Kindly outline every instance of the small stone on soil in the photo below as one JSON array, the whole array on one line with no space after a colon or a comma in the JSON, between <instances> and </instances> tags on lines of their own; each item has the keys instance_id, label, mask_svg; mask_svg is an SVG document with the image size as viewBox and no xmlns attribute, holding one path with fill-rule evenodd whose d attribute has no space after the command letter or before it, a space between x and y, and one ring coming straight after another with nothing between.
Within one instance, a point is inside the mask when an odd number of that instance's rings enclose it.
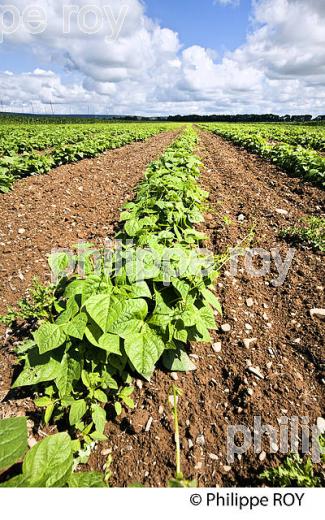
<instances>
[{"instance_id":1,"label":"small stone on soil","mask_svg":"<svg viewBox=\"0 0 325 520\"><path fill-rule=\"evenodd\" d=\"M150 431L152 425L153 419L154 418L150 417L145 428L145 431L148 432Z\"/></svg>"},{"instance_id":2,"label":"small stone on soil","mask_svg":"<svg viewBox=\"0 0 325 520\"><path fill-rule=\"evenodd\" d=\"M259 456L259 460L262 462L265 460L267 455L265 451L262 451Z\"/></svg>"},{"instance_id":3,"label":"small stone on soil","mask_svg":"<svg viewBox=\"0 0 325 520\"><path fill-rule=\"evenodd\" d=\"M173 371L170 375L171 377L174 381L178 381L178 375L174 372Z\"/></svg>"},{"instance_id":4,"label":"small stone on soil","mask_svg":"<svg viewBox=\"0 0 325 520\"><path fill-rule=\"evenodd\" d=\"M249 339L244 339L243 342L245 348L249 349L251 345L257 342L257 338L253 338Z\"/></svg>"},{"instance_id":5,"label":"small stone on soil","mask_svg":"<svg viewBox=\"0 0 325 520\"><path fill-rule=\"evenodd\" d=\"M276 209L276 212L281 215L286 216L290 213L286 210L282 209Z\"/></svg>"},{"instance_id":6,"label":"small stone on soil","mask_svg":"<svg viewBox=\"0 0 325 520\"><path fill-rule=\"evenodd\" d=\"M248 371L260 379L264 380L265 379L264 375L263 375L258 367L248 367Z\"/></svg>"},{"instance_id":7,"label":"small stone on soil","mask_svg":"<svg viewBox=\"0 0 325 520\"><path fill-rule=\"evenodd\" d=\"M226 333L226 332L230 332L231 331L231 327L230 324L222 324L221 326L221 330Z\"/></svg>"},{"instance_id":8,"label":"small stone on soil","mask_svg":"<svg viewBox=\"0 0 325 520\"><path fill-rule=\"evenodd\" d=\"M220 458L218 456L212 453L209 453L209 458L212 460L216 461Z\"/></svg>"},{"instance_id":9,"label":"small stone on soil","mask_svg":"<svg viewBox=\"0 0 325 520\"><path fill-rule=\"evenodd\" d=\"M200 434L196 439L196 444L200 446L204 446L205 444L205 438L203 434Z\"/></svg>"},{"instance_id":10,"label":"small stone on soil","mask_svg":"<svg viewBox=\"0 0 325 520\"><path fill-rule=\"evenodd\" d=\"M101 451L101 455L103 456L107 456L111 454L112 453L112 449L110 448L106 449L105 449Z\"/></svg>"},{"instance_id":11,"label":"small stone on soil","mask_svg":"<svg viewBox=\"0 0 325 520\"><path fill-rule=\"evenodd\" d=\"M248 298L246 301L247 308L248 307L252 307L254 306L254 302L253 298Z\"/></svg>"},{"instance_id":12,"label":"small stone on soil","mask_svg":"<svg viewBox=\"0 0 325 520\"><path fill-rule=\"evenodd\" d=\"M313 308L315 309L311 309L310 312L311 317L314 318L315 315L317 317L324 320L325 318L325 309L319 308Z\"/></svg>"},{"instance_id":13,"label":"small stone on soil","mask_svg":"<svg viewBox=\"0 0 325 520\"><path fill-rule=\"evenodd\" d=\"M220 353L222 349L222 344L221 342L217 342L213 344L212 347L215 353Z\"/></svg>"}]
</instances>

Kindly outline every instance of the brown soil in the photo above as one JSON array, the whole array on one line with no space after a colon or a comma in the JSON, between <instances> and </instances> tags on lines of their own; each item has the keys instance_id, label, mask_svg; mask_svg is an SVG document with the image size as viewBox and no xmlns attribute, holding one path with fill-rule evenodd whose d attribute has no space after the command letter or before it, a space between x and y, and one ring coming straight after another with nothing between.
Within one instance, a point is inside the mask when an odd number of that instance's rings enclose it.
<instances>
[{"instance_id":1,"label":"brown soil","mask_svg":"<svg viewBox=\"0 0 325 520\"><path fill-rule=\"evenodd\" d=\"M49 279L47 256L55 248L68 248L80 241L89 241L102 245L106 237L113 237L122 204L133 197L133 190L142 177L147 164L159 157L176 136L177 132L168 132L154 137L144 142L132 143L122 148L109 151L96 158L62 166L53 170L47 175L26 178L16 183L13 192L0 196L0 314L5 313L8 306L15 305L31 285L34 276L45 282ZM0 349L0 401L8 391L12 371L8 368L8 359L4 352ZM0 326L0 334L4 332L4 327Z\"/></svg>"},{"instance_id":2,"label":"brown soil","mask_svg":"<svg viewBox=\"0 0 325 520\"><path fill-rule=\"evenodd\" d=\"M241 259L237 277L230 276L228 266L222 273L216 290L225 311L221 322L231 324L230 333L214 332L214 340L222 343L221 352L217 353L208 345L193 345L190 352L198 370L192 373L178 375L177 385L184 391L179 401L180 429L182 444L182 466L185 478L197 479L200 486L250 486L259 484L258 476L263 469L282 459L277 455L271 455L265 437L263 445L267 458L250 450L232 464L227 461L226 434L228 425L242 424L252 429L254 416L261 416L263 422L279 428L278 419L282 416L307 416L312 424L324 413L324 355L322 349L324 323L310 316L310 309L324 306L323 296L324 272L323 257L305 248L299 248L283 287L275 287L272 281L276 274L273 263L272 273L262 278L253 278L244 271ZM320 214L325 202L324 193L313 186L291 178L252 155L237 149L216 136L201 132L200 155L206 164L201 183L210 193L205 229L209 237L208 247L219 253L226 251L247 237L251 226L255 224L255 236L249 247L280 248L282 259L290 246L277 237L280 229L296 222L298 218L307 214ZM150 384L137 381L135 396L136 408L109 422L107 426L108 441L97 446L89 462L89 468L102 470L110 452L113 456L111 485L124 487L136 482L148 486L165 486L175 471L175 457L172 416L168 400L169 389L174 382L170 374L157 370ZM55 233L44 254L54 245L65 246L77 237L101 236L102 224L98 221L115 223L120 204L131 188L114 194L114 211L104 206L96 213L104 198L98 189L92 200L85 196L82 214L90 228L78 219L78 235L65 235L54 228ZM125 148L119 156L118 171L124 171L120 164L126 163ZM242 340L257 337L256 342L245 348ZM248 366L260 369L263 379L251 373ZM137 158L133 152L130 169L134 173ZM60 216L67 202L60 200ZM81 173L76 186L86 181ZM247 298L253 298L253 307L246 305ZM288 215L278 214L277 209L288 210ZM240 213L246 218L242 223L237 220ZM251 332L244 330L247 323L253 328ZM17 229L13 225L12 236L16 237ZM98 227L94 233L92 228L96 223ZM17 264L17 253L13 260Z\"/></svg>"}]
</instances>

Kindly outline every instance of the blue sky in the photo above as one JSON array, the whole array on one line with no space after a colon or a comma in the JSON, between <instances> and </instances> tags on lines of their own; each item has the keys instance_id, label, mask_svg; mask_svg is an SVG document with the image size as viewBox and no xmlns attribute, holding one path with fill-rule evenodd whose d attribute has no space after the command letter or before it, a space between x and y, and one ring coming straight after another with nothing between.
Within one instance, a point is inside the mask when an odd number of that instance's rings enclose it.
<instances>
[{"instance_id":1,"label":"blue sky","mask_svg":"<svg viewBox=\"0 0 325 520\"><path fill-rule=\"evenodd\" d=\"M251 12L251 0L242 0L240 4L235 6L229 5L214 4L212 0L148 0L145 2L147 7L146 11L149 16L156 20L162 25L170 28L179 33L180 39L186 47L195 44L213 49L220 53L226 50L233 50L237 47L245 42L246 37L249 25L249 19Z\"/></svg>"},{"instance_id":2,"label":"blue sky","mask_svg":"<svg viewBox=\"0 0 325 520\"><path fill-rule=\"evenodd\" d=\"M325 114L325 0L210 0L74 0L38 0L34 3L47 15L44 30L35 35L20 23L12 32L3 32L0 8L0 102L6 110L29 110L32 103L38 111L46 113L54 109L56 113L84 112L122 114L167 115L177 113L300 113ZM105 23L94 33L87 33L78 18L83 8L95 6ZM64 31L64 9L71 4L78 11L72 15L69 31ZM11 0L0 5L11 5L21 14L31 4L23 0ZM106 6L113 9L115 18L121 21L114 33L114 19L107 17ZM123 7L127 6L127 14L120 18Z\"/></svg>"}]
</instances>

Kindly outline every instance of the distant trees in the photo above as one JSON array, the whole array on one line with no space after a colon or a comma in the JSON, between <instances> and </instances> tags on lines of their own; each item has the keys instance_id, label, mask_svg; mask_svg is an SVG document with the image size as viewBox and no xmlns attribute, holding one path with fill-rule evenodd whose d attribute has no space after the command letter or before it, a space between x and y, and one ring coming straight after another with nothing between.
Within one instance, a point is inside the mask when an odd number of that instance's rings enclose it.
<instances>
[{"instance_id":1,"label":"distant trees","mask_svg":"<svg viewBox=\"0 0 325 520\"><path fill-rule=\"evenodd\" d=\"M170 121L178 121L207 122L247 122L251 123L256 122L298 122L302 123L311 121L313 118L313 116L308 114L306 115L286 115L282 116L273 114L249 114L227 115L198 115L192 114L194 115L180 116L182 115L169 116L168 119ZM317 120L322 120L321 118L325 117L325 116L318 116Z\"/></svg>"},{"instance_id":2,"label":"distant trees","mask_svg":"<svg viewBox=\"0 0 325 520\"><path fill-rule=\"evenodd\" d=\"M232 122L245 123L264 122L277 123L286 122L299 123L314 122L316 123L325 121L325 115L320 115L313 119L313 116L309 114L301 115L296 115L256 114L218 115L220 114L208 115L200 115L196 114L184 115L178 115L151 117L145 116L123 115L93 115L89 114L85 115L47 115L25 114L17 114L0 111L0 118L5 121L12 119L25 121L30 120L34 122L55 122L68 123L73 119L74 123L106 121L136 121L140 122L153 121L192 122Z\"/></svg>"}]
</instances>

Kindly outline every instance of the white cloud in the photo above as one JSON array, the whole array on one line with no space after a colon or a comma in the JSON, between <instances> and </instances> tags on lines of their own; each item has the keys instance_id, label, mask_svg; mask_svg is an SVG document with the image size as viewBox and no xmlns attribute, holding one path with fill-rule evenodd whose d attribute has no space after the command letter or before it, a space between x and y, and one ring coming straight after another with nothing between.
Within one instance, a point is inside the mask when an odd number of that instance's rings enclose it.
<instances>
[{"instance_id":1,"label":"white cloud","mask_svg":"<svg viewBox=\"0 0 325 520\"><path fill-rule=\"evenodd\" d=\"M102 28L95 34L85 34L78 25L76 16L70 16L70 33L63 35L63 28L67 22L62 16L65 0L53 2L37 0L36 4L47 12L47 28L43 33L33 35L25 28L6 36L2 48L31 49L42 66L32 72L21 74L0 73L1 102L12 109L23 106L28 108L31 103L48 110L50 102L60 112L74 112L90 110L97 113L147 113L230 112L298 112L325 113L325 1L318 0L254 0L253 27L244 45L220 58L212 50L195 45L183 49L177 33L169 29L161 27L146 16L144 4L139 0L123 0L128 8L124 23L120 0L110 0L115 18L106 18ZM99 11L107 4L107 0L91 0ZM27 3L23 0L10 0L21 11ZM64 72L60 74L50 71L58 63ZM79 7L89 5L89 0L79 0ZM117 38L111 38L114 31L119 33ZM87 24L93 23L95 19L89 18ZM235 2L219 0L223 4Z\"/></svg>"}]
</instances>

